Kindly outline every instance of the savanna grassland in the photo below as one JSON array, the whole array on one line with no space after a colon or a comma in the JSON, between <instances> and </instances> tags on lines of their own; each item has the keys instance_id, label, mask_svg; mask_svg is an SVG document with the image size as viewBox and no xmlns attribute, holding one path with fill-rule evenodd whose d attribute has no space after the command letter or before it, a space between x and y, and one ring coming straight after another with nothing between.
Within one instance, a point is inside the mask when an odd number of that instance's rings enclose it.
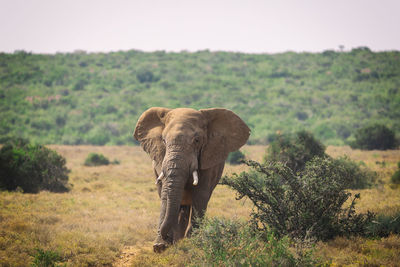
<instances>
[{"instance_id":1,"label":"savanna grassland","mask_svg":"<svg viewBox=\"0 0 400 267\"><path fill-rule=\"evenodd\" d=\"M51 193L43 191L38 194L26 194L15 192L0 192L0 262L2 266L29 266L37 248L59 252L67 266L98 266L105 265L128 266L132 265L149 266L179 266L188 262L188 255L172 248L160 255L152 253L152 242L154 238L160 205L149 158L138 146L73 146L51 145L50 148L54 149L67 159L67 165L70 170L70 182L74 185L69 193ZM357 161L363 161L369 168L378 172L380 176L377 186L370 189L358 190L352 193L361 192L361 197L357 206L359 212L368 210L382 214L392 214L400 211L400 188L390 184L390 176L397 169L396 165L400 158L400 150L378 151L368 151L352 150L348 147L340 147L328 146L327 153L334 157L346 155ZM396 266L400 261L400 236L392 235L386 238L376 239L339 237L331 241L317 243L314 254L333 266L348 265L357 266L365 264L371 266ZM207 213L209 217L219 216L244 220L248 219L251 211L251 202L246 200L236 201L234 192L229 188L219 185L212 196ZM90 152L102 153L111 160L117 159L121 164L95 167L87 167L83 165L85 159ZM242 148L248 158L261 161L265 152L266 146L247 146ZM225 173L239 172L246 169L243 165L237 166L226 165Z\"/></svg>"}]
</instances>

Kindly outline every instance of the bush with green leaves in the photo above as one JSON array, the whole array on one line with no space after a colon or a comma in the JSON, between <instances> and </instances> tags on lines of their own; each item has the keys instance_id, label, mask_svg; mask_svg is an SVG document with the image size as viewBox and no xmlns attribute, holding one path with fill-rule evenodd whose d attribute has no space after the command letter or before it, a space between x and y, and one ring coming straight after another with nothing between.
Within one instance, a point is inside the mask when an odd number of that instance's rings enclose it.
<instances>
[{"instance_id":1,"label":"bush with green leaves","mask_svg":"<svg viewBox=\"0 0 400 267\"><path fill-rule=\"evenodd\" d=\"M368 225L367 230L367 235L373 237L387 237L392 234L400 234L400 211L398 211L391 215L381 214L377 215L375 219Z\"/></svg>"},{"instance_id":2,"label":"bush with green leaves","mask_svg":"<svg viewBox=\"0 0 400 267\"><path fill-rule=\"evenodd\" d=\"M270 161L278 161L284 163L295 172L301 171L305 166L308 161L317 156L321 157L325 156L325 146L321 142L314 138L312 134L306 131L299 131L294 134L290 134L278 135L270 145L268 151L266 158L264 160L265 162Z\"/></svg>"},{"instance_id":3,"label":"bush with green leaves","mask_svg":"<svg viewBox=\"0 0 400 267\"><path fill-rule=\"evenodd\" d=\"M58 252L52 251L50 250L36 249L36 253L33 260L31 264L32 267L57 267L66 266L66 264L62 265L57 264L62 260L62 258Z\"/></svg>"},{"instance_id":4,"label":"bush with green leaves","mask_svg":"<svg viewBox=\"0 0 400 267\"><path fill-rule=\"evenodd\" d=\"M230 164L232 165L236 165L241 164L244 159L245 159L245 155L239 150L235 151L230 153L229 154L226 161Z\"/></svg>"},{"instance_id":5,"label":"bush with green leaves","mask_svg":"<svg viewBox=\"0 0 400 267\"><path fill-rule=\"evenodd\" d=\"M395 149L397 145L397 142L395 138L395 132L390 129L384 125L378 123L369 125L359 129L355 132L355 140L352 142L350 142L350 147L354 148L366 150L380 150Z\"/></svg>"},{"instance_id":6,"label":"bush with green leaves","mask_svg":"<svg viewBox=\"0 0 400 267\"><path fill-rule=\"evenodd\" d=\"M295 174L301 172L305 167L307 163L316 157L325 158L330 158L330 156L325 153L325 146L310 133L306 131L300 131L293 134L277 135L275 139L270 145L264 158L264 163L268 164L272 162L281 162L291 169ZM374 184L378 175L360 164L345 156L334 159L330 159L346 171L342 174L346 176L347 189L360 189L367 188Z\"/></svg>"},{"instance_id":7,"label":"bush with green leaves","mask_svg":"<svg viewBox=\"0 0 400 267\"><path fill-rule=\"evenodd\" d=\"M366 167L362 163L358 163L352 160L348 156L344 156L336 159L332 159L335 163L343 169L342 175L346 178L343 180L347 182L346 187L348 189L363 189L372 187L376 183L378 176L377 172L372 171Z\"/></svg>"},{"instance_id":8,"label":"bush with green leaves","mask_svg":"<svg viewBox=\"0 0 400 267\"><path fill-rule=\"evenodd\" d=\"M48 190L54 192L64 192L69 191L68 176L69 171L66 167L66 159L56 152L41 145L34 145L23 139L16 139L7 142L0 150L0 188L8 190L15 190L20 187L26 193L36 193L42 190Z\"/></svg>"},{"instance_id":9,"label":"bush with green leaves","mask_svg":"<svg viewBox=\"0 0 400 267\"><path fill-rule=\"evenodd\" d=\"M391 182L394 184L400 184L400 162L397 163L398 168L395 172L391 177Z\"/></svg>"},{"instance_id":10,"label":"bush with green leaves","mask_svg":"<svg viewBox=\"0 0 400 267\"><path fill-rule=\"evenodd\" d=\"M90 153L87 157L84 163L85 166L97 166L106 165L110 164L110 160L103 155L98 153Z\"/></svg>"},{"instance_id":11,"label":"bush with green leaves","mask_svg":"<svg viewBox=\"0 0 400 267\"><path fill-rule=\"evenodd\" d=\"M355 214L355 200L361 196L356 194L351 200L349 205L345 205L351 195L346 189L350 178L346 169L342 164L328 157L316 157L306 164L305 169L296 174L292 169L280 162L270 162L266 166L253 161L246 161L246 164L252 168L249 172L243 172L239 175L235 174L231 177L223 177L221 183L227 185L237 191L237 200L247 196L254 204L254 209L251 216L255 226L260 230L264 231L271 228L279 237L287 235L303 240L310 238L321 240L327 240L339 235L365 234L368 223L375 217L372 213L362 214Z\"/></svg>"},{"instance_id":12,"label":"bush with green leaves","mask_svg":"<svg viewBox=\"0 0 400 267\"><path fill-rule=\"evenodd\" d=\"M198 253L191 259L191 263L196 266L224 266L315 266L316 262L312 257L311 250L302 251L301 255L295 255L289 248L290 240L286 237L279 239L270 231L261 233L248 224L233 220L215 218L203 220L199 228L195 229L190 240L190 241L197 249Z\"/></svg>"}]
</instances>

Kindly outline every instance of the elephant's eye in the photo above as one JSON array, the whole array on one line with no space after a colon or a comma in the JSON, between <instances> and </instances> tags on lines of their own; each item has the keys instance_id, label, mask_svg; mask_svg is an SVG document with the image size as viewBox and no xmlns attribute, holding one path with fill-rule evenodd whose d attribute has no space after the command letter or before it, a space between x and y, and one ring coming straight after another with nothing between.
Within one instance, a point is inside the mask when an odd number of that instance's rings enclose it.
<instances>
[{"instance_id":1,"label":"elephant's eye","mask_svg":"<svg viewBox=\"0 0 400 267\"><path fill-rule=\"evenodd\" d=\"M199 137L195 137L194 140L195 143L199 143L200 142L200 138Z\"/></svg>"},{"instance_id":2,"label":"elephant's eye","mask_svg":"<svg viewBox=\"0 0 400 267\"><path fill-rule=\"evenodd\" d=\"M166 143L166 142L164 138L162 138L162 141L165 145Z\"/></svg>"}]
</instances>

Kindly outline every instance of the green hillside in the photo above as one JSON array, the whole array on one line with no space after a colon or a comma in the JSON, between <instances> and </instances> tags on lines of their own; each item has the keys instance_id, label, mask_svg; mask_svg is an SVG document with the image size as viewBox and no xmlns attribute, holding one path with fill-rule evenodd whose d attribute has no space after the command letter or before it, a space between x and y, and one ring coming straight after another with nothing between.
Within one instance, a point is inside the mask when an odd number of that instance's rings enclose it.
<instances>
[{"instance_id":1,"label":"green hillside","mask_svg":"<svg viewBox=\"0 0 400 267\"><path fill-rule=\"evenodd\" d=\"M317 54L308 53L252 54L201 51L194 53L185 52L177 53L156 52L148 53L133 50L124 52L102 53L90 53L80 52L50 55L32 54L21 51L10 54L0 53L0 144L11 136L27 137L37 142L48 144L127 144L133 142L132 133L137 119L144 110L152 106L205 108L220 107L231 109L242 117L252 129L251 143L267 143L277 131L285 132L307 129L327 144L343 144L352 137L355 129L373 122L384 123L399 134L400 126L400 51L374 53L364 46L348 52L327 51Z\"/></svg>"}]
</instances>

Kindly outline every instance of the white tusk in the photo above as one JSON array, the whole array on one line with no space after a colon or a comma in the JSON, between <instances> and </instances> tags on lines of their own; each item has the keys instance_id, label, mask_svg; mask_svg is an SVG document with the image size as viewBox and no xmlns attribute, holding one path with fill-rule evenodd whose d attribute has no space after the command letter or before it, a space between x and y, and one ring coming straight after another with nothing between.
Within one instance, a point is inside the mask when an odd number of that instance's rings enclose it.
<instances>
[{"instance_id":1,"label":"white tusk","mask_svg":"<svg viewBox=\"0 0 400 267\"><path fill-rule=\"evenodd\" d=\"M198 183L198 174L196 170L193 172L193 185L195 185L195 187Z\"/></svg>"},{"instance_id":2,"label":"white tusk","mask_svg":"<svg viewBox=\"0 0 400 267\"><path fill-rule=\"evenodd\" d=\"M156 184L158 184L161 180L164 175L163 172L161 172L155 183Z\"/></svg>"}]
</instances>

